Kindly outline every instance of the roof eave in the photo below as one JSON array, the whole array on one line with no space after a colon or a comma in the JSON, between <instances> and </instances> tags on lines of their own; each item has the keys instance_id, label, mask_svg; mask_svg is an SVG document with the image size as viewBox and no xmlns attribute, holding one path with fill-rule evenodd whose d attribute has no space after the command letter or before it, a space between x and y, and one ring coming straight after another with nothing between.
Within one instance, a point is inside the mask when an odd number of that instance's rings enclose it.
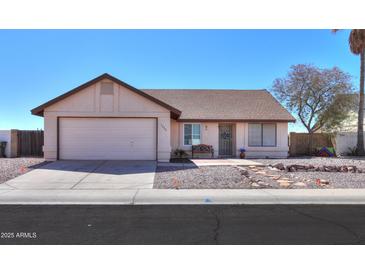
<instances>
[{"instance_id":1,"label":"roof eave","mask_svg":"<svg viewBox=\"0 0 365 274\"><path fill-rule=\"evenodd\" d=\"M207 119L191 118L187 119L181 118L183 119L177 119L178 122L284 122L282 123L296 122L296 120L294 119L251 119Z\"/></svg>"}]
</instances>

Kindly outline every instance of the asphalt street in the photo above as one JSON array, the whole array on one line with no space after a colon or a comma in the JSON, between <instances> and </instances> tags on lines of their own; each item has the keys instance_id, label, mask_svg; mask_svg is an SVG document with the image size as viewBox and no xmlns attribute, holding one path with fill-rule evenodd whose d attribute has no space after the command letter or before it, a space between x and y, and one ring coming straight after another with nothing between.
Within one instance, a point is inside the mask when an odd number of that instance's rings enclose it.
<instances>
[{"instance_id":1,"label":"asphalt street","mask_svg":"<svg viewBox=\"0 0 365 274\"><path fill-rule=\"evenodd\" d=\"M0 205L0 244L361 244L365 243L365 205Z\"/></svg>"}]
</instances>

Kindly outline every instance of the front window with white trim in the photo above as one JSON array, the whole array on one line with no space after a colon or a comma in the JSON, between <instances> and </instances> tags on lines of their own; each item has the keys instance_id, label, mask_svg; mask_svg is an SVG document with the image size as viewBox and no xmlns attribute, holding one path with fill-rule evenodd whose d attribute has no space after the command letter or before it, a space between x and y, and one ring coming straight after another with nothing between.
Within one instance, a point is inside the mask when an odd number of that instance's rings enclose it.
<instances>
[{"instance_id":1,"label":"front window with white trim","mask_svg":"<svg viewBox=\"0 0 365 274\"><path fill-rule=\"evenodd\" d=\"M277 142L276 137L276 124L272 123L250 123L248 126L248 145L251 147L275 147Z\"/></svg>"},{"instance_id":2,"label":"front window with white trim","mask_svg":"<svg viewBox=\"0 0 365 274\"><path fill-rule=\"evenodd\" d=\"M184 145L197 145L201 143L201 131L200 124L184 124Z\"/></svg>"}]
</instances>

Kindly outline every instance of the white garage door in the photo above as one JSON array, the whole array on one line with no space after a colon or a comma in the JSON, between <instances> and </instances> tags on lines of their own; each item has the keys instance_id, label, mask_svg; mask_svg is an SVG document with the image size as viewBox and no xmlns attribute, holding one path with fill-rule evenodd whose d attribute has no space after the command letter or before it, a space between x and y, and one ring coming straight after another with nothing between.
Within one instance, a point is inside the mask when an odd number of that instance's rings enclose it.
<instances>
[{"instance_id":1,"label":"white garage door","mask_svg":"<svg viewBox=\"0 0 365 274\"><path fill-rule=\"evenodd\" d=\"M134 118L60 118L59 125L59 159L95 160L156 160L156 119Z\"/></svg>"}]
</instances>

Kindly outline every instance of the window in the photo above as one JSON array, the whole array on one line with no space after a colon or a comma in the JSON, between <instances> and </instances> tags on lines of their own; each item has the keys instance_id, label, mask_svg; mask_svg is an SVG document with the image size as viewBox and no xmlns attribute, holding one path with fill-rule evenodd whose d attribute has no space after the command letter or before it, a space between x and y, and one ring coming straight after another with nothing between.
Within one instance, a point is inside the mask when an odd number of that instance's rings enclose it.
<instances>
[{"instance_id":1,"label":"window","mask_svg":"<svg viewBox=\"0 0 365 274\"><path fill-rule=\"evenodd\" d=\"M248 129L248 145L254 147L272 147L276 146L276 124L262 123L258 123L256 124L249 124Z\"/></svg>"},{"instance_id":2,"label":"window","mask_svg":"<svg viewBox=\"0 0 365 274\"><path fill-rule=\"evenodd\" d=\"M196 145L201 143L200 124L184 124L184 145Z\"/></svg>"}]
</instances>

